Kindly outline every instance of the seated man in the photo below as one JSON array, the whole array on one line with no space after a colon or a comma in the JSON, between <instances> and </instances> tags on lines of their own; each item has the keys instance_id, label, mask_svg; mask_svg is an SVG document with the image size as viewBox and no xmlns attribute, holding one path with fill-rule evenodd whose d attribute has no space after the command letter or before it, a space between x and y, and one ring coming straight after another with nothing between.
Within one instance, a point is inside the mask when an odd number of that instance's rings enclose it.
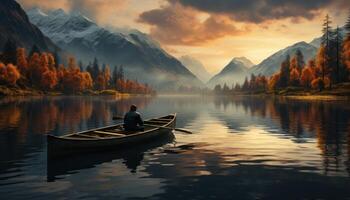
<instances>
[{"instance_id":1,"label":"seated man","mask_svg":"<svg viewBox=\"0 0 350 200\"><path fill-rule=\"evenodd\" d=\"M127 131L144 131L144 127L143 126L144 123L141 117L140 113L136 112L137 108L135 105L132 105L129 112L125 114L124 119L124 129Z\"/></svg>"}]
</instances>

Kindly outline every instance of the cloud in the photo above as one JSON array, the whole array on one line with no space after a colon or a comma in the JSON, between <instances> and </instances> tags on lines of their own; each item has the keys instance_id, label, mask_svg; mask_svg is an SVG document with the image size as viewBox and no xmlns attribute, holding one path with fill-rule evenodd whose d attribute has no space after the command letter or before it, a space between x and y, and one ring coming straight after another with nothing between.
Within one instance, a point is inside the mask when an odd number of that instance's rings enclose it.
<instances>
[{"instance_id":1,"label":"cloud","mask_svg":"<svg viewBox=\"0 0 350 200\"><path fill-rule=\"evenodd\" d=\"M230 20L225 17L213 15L202 18L201 13L191 8L186 8L176 2L163 6L159 9L155 9L141 13L137 22L145 23L151 26L150 34L164 44L179 45L198 45L206 43L210 41L230 35L242 34L242 31L237 29L231 22Z\"/></svg>"},{"instance_id":2,"label":"cloud","mask_svg":"<svg viewBox=\"0 0 350 200\"><path fill-rule=\"evenodd\" d=\"M29 9L34 7L38 7L45 10L48 10L61 8L68 11L69 9L70 11L70 1L68 0L63 0L47 1L29 0L17 0L24 8Z\"/></svg>"},{"instance_id":3,"label":"cloud","mask_svg":"<svg viewBox=\"0 0 350 200\"><path fill-rule=\"evenodd\" d=\"M271 20L279 20L289 18L294 20L303 19L312 19L319 14L319 11L328 7L336 6L340 9L348 9L350 5L349 0L168 0L172 2L178 2L184 6L193 8L201 11L229 16L234 21L254 23L262 23Z\"/></svg>"},{"instance_id":4,"label":"cloud","mask_svg":"<svg viewBox=\"0 0 350 200\"><path fill-rule=\"evenodd\" d=\"M67 11L78 11L89 17L93 18L95 20L99 23L106 24L110 23L110 20L112 16L117 14L118 11L128 3L128 0L57 0L53 1L49 0L42 1L34 0L17 0L21 5L28 9L34 7L38 7L45 10L49 10L61 8Z\"/></svg>"}]
</instances>

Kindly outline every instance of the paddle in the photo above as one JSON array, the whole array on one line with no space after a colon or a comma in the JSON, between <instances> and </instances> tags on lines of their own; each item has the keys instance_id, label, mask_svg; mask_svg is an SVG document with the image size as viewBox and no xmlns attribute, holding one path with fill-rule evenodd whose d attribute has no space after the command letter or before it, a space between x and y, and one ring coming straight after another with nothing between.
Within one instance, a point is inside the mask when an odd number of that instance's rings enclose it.
<instances>
[{"instance_id":1,"label":"paddle","mask_svg":"<svg viewBox=\"0 0 350 200\"><path fill-rule=\"evenodd\" d=\"M154 125L146 124L144 124L145 126L157 128L161 128L171 130L173 130L186 133L191 134L192 134L194 133L188 130L176 128L173 129L173 128L166 127ZM113 116L113 118L111 119L116 120L123 120L124 118L120 116Z\"/></svg>"}]
</instances>

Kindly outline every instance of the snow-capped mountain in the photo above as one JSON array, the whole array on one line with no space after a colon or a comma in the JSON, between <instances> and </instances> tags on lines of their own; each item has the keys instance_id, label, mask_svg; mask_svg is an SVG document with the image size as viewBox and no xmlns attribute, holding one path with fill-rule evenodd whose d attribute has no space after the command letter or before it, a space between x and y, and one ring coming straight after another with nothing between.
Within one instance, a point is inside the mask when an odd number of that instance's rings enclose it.
<instances>
[{"instance_id":1,"label":"snow-capped mountain","mask_svg":"<svg viewBox=\"0 0 350 200\"><path fill-rule=\"evenodd\" d=\"M195 75L204 83L205 83L210 79L212 75L207 71L202 63L198 60L192 57L188 56L183 56L179 58L180 62L185 66Z\"/></svg>"},{"instance_id":2,"label":"snow-capped mountain","mask_svg":"<svg viewBox=\"0 0 350 200\"><path fill-rule=\"evenodd\" d=\"M225 84L225 83L230 86L237 83L242 83L244 80L246 76L248 71L254 64L248 59L244 57L237 57L239 58L234 58L231 62L224 67L222 71L221 71L211 79L210 80L207 85L210 87L213 87L218 84Z\"/></svg>"},{"instance_id":3,"label":"snow-capped mountain","mask_svg":"<svg viewBox=\"0 0 350 200\"><path fill-rule=\"evenodd\" d=\"M67 13L60 9L45 13L38 9L32 9L27 12L31 22L39 27L41 31L55 42L59 46L66 51L74 55L85 64L97 57L100 63L105 63L113 66L118 65L123 65L128 78L137 79L138 81L150 83L154 86L160 86L163 88L167 88L182 85L191 85L200 86L202 83L184 66L175 58L162 49L158 43L145 34L135 30L124 30L119 32L108 30L99 26L90 19L79 13Z\"/></svg>"},{"instance_id":4,"label":"snow-capped mountain","mask_svg":"<svg viewBox=\"0 0 350 200\"><path fill-rule=\"evenodd\" d=\"M24 47L30 50L35 43L40 49L47 51L54 51L58 48L49 38L45 37L43 33L34 25L30 22L25 12L17 2L13 0L2 0L0 4L0 11L1 15L0 20L0 48L2 49L5 43L10 39L15 42L18 47Z\"/></svg>"},{"instance_id":5,"label":"snow-capped mountain","mask_svg":"<svg viewBox=\"0 0 350 200\"><path fill-rule=\"evenodd\" d=\"M252 73L256 75L261 74L261 75L270 76L279 71L281 63L284 61L287 56L287 55L294 56L297 50L300 50L304 56L304 58L305 62L314 57L316 57L315 56L317 52L317 48L314 46L305 42L300 42L281 50L270 56L264 60L259 64L251 68L248 72L248 74L252 74Z\"/></svg>"}]
</instances>

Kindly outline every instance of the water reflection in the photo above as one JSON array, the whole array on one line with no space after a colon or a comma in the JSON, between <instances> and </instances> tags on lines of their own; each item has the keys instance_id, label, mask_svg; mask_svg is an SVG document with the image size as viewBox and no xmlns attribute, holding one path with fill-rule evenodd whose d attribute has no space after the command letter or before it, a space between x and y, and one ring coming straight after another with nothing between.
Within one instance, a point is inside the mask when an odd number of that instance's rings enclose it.
<instances>
[{"instance_id":1,"label":"water reflection","mask_svg":"<svg viewBox=\"0 0 350 200\"><path fill-rule=\"evenodd\" d=\"M54 97L10 98L0 99L0 193L10 197L31 197L50 198L65 195L72 198L164 198L171 199L188 198L206 199L210 198L269 199L343 199L350 198L349 190L350 184L350 105L348 101L307 101L285 98L243 97L225 98L203 97L173 97L141 98L118 99L111 97ZM128 110L130 104L137 104L145 119L178 112L177 127L192 130L195 134L183 134L176 132L176 139L169 138L147 145L115 152L106 152L51 161L46 161L46 146L45 133L60 135L70 132L113 124L112 115L121 115Z\"/></svg>"}]
</instances>

